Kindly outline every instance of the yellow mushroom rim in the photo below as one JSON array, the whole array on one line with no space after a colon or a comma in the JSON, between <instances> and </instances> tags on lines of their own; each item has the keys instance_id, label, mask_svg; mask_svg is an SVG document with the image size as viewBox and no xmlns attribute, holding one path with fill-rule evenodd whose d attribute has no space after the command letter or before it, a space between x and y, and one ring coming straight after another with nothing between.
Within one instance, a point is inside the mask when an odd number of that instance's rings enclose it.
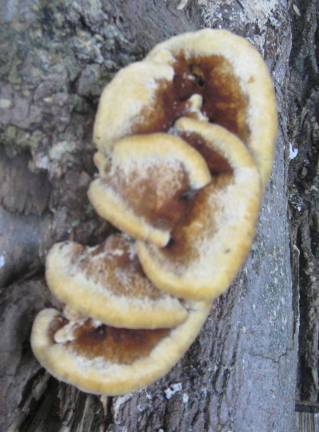
<instances>
[{"instance_id":1,"label":"yellow mushroom rim","mask_svg":"<svg viewBox=\"0 0 319 432\"><path fill-rule=\"evenodd\" d=\"M46 262L46 275L47 283L52 293L62 302L81 314L115 327L120 327L138 329L167 328L176 326L185 320L187 316L187 310L179 300L157 289L144 275L137 259L133 242L120 235L110 235L104 243L98 246L89 248L70 241L56 244L50 249Z\"/></svg>"},{"instance_id":2,"label":"yellow mushroom rim","mask_svg":"<svg viewBox=\"0 0 319 432\"><path fill-rule=\"evenodd\" d=\"M158 134L131 136L118 141L114 148L111 167L108 173L92 182L88 192L89 199L99 215L107 220L117 227L135 238L151 241L160 246L164 246L168 243L170 236L170 231L182 216L186 203L188 193L195 191L209 183L211 179L210 173L204 158L193 148L180 138L172 135Z\"/></svg>"},{"instance_id":3,"label":"yellow mushroom rim","mask_svg":"<svg viewBox=\"0 0 319 432\"><path fill-rule=\"evenodd\" d=\"M214 175L212 181L194 196L184 219L172 233L170 243L164 248L159 248L154 244L138 241L137 246L137 253L144 271L148 278L159 288L179 297L200 300L215 298L227 289L244 261L253 240L260 202L260 178L253 160L247 149L237 137L221 127L191 119L184 118L177 121L176 128L186 140L188 134L192 143L196 135L205 145L205 153L211 148L214 155L210 163L214 167L215 151L230 165L224 162L220 165L222 170Z\"/></svg>"},{"instance_id":4,"label":"yellow mushroom rim","mask_svg":"<svg viewBox=\"0 0 319 432\"><path fill-rule=\"evenodd\" d=\"M196 338L209 313L210 304L194 302L190 305L190 311L185 322L173 329L133 330L113 328L93 321L89 319L70 324L56 309L45 309L38 314L33 325L31 339L31 345L34 354L42 366L58 379L75 386L83 391L95 394L118 395L142 388L163 376L175 365ZM68 325L69 328L63 333L63 327Z\"/></svg>"}]
</instances>

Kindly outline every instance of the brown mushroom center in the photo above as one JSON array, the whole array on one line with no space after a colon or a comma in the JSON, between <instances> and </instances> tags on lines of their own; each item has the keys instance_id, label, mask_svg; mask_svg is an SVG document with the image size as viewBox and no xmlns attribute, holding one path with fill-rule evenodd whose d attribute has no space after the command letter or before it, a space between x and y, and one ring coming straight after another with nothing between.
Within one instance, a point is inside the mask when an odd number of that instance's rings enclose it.
<instances>
[{"instance_id":1,"label":"brown mushroom center","mask_svg":"<svg viewBox=\"0 0 319 432\"><path fill-rule=\"evenodd\" d=\"M140 299L146 298L150 300L156 300L164 296L145 276L130 242L119 235L110 235L104 243L93 248L88 248L82 247L73 249L72 254L72 263L74 272L83 272L89 280L90 279L96 283L117 295L124 295L131 298Z\"/></svg>"},{"instance_id":2,"label":"brown mushroom center","mask_svg":"<svg viewBox=\"0 0 319 432\"><path fill-rule=\"evenodd\" d=\"M137 124L133 133L148 133L168 130L180 116L194 116L189 110L189 98L194 94L200 94L203 98L202 111L212 123L219 124L238 136L243 142L247 143L250 133L247 121L248 98L241 89L238 78L235 74L230 62L222 56L196 56L187 59L182 51L177 55L173 66L175 74L172 82L162 82L159 86L151 109L144 110L143 123Z\"/></svg>"},{"instance_id":3,"label":"brown mushroom center","mask_svg":"<svg viewBox=\"0 0 319 432\"><path fill-rule=\"evenodd\" d=\"M215 150L210 146L207 143L200 135L194 132L185 132L179 131L178 134L183 139L201 154L205 160L210 171L212 175L229 174L233 174L233 170L228 161Z\"/></svg>"},{"instance_id":4,"label":"brown mushroom center","mask_svg":"<svg viewBox=\"0 0 319 432\"><path fill-rule=\"evenodd\" d=\"M185 204L182 196L189 190L189 181L188 176L181 163L177 163L172 164L159 161L148 167L141 167L140 171L136 170L132 170L129 174L123 172L119 169L114 173L106 178L105 181L128 205L137 215L143 217L147 222L160 229L171 229L179 220L185 209Z\"/></svg>"},{"instance_id":5,"label":"brown mushroom center","mask_svg":"<svg viewBox=\"0 0 319 432\"><path fill-rule=\"evenodd\" d=\"M147 357L155 346L165 337L169 334L170 330L165 329L145 330L135 330L111 327L103 324L96 326L91 319L87 320L74 329L74 340L65 342L64 345L78 353L80 355L90 359L101 357L110 362L124 364L131 364L140 358Z\"/></svg>"}]
</instances>

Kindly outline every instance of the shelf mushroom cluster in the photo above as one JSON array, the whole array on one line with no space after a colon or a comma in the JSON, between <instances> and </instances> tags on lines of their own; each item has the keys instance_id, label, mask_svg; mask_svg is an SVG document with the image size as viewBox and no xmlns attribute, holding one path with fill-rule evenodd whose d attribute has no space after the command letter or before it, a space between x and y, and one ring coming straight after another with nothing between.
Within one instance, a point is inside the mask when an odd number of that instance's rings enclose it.
<instances>
[{"instance_id":1,"label":"shelf mushroom cluster","mask_svg":"<svg viewBox=\"0 0 319 432\"><path fill-rule=\"evenodd\" d=\"M195 339L208 315L213 299L226 290L240 268L252 244L263 189L271 170L277 123L275 100L272 82L262 58L247 41L226 31L207 29L174 37L156 46L144 60L123 68L103 91L94 127L94 139L97 149L94 160L100 174L90 185L88 196L97 213L123 232L109 236L104 243L94 247L88 247L69 241L54 245L47 256L46 275L48 286L64 307L63 312L48 308L39 313L34 322L31 340L33 351L39 361L52 375L90 393L116 395L140 388L161 377L173 367Z\"/></svg>"}]
</instances>

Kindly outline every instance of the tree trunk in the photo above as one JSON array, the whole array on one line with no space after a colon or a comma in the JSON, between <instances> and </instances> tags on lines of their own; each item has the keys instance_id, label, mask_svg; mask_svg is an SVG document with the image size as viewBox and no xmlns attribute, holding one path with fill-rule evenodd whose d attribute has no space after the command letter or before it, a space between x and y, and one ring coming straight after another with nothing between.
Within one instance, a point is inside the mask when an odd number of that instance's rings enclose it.
<instances>
[{"instance_id":1,"label":"tree trunk","mask_svg":"<svg viewBox=\"0 0 319 432\"><path fill-rule=\"evenodd\" d=\"M0 292L1 329L0 342L0 431L47 432L126 431L189 431L248 432L293 431L297 356L298 291L292 286L287 211L288 136L287 123L292 96L288 93L291 32L288 3L283 0L262 1L202 0L183 2L167 0L55 0L48 2L37 0L7 0L0 5L0 48L1 56L0 120L2 149L0 155L0 280L3 287ZM116 398L101 398L84 394L72 387L58 382L42 370L32 355L29 343L30 329L35 314L45 306L54 304L43 280L43 259L48 248L55 242L69 238L88 244L100 242L112 229L98 218L86 199L86 191L93 174L91 133L98 97L103 87L119 68L144 56L152 46L170 36L203 27L223 27L246 37L259 49L272 71L276 87L280 124L273 174L266 191L255 241L247 262L229 291L217 300L201 334L186 355L167 376L144 390Z\"/></svg>"},{"instance_id":2,"label":"tree trunk","mask_svg":"<svg viewBox=\"0 0 319 432\"><path fill-rule=\"evenodd\" d=\"M292 102L288 110L289 126L288 130L290 142L294 149L289 169L289 194L293 276L296 284L300 290L300 322L299 343L300 349L298 375L297 397L301 404L300 408L307 405L302 402L315 403L316 411L319 412L319 382L318 378L319 340L319 224L319 171L318 167L319 149L319 117L318 113L319 99L319 66L318 37L319 3L308 0L295 2L295 11L293 15L293 54L291 58L291 72L289 94L289 98Z\"/></svg>"}]
</instances>

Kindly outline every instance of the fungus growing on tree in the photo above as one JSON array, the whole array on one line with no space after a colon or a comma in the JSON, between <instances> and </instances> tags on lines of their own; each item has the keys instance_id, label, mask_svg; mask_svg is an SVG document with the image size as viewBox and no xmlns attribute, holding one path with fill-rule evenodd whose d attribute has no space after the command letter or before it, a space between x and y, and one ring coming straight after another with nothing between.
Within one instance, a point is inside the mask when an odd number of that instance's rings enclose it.
<instances>
[{"instance_id":1,"label":"fungus growing on tree","mask_svg":"<svg viewBox=\"0 0 319 432\"><path fill-rule=\"evenodd\" d=\"M136 255L134 243L121 235L110 235L103 244L90 248L71 241L56 244L50 249L46 262L46 275L47 283L51 291L62 303L66 304L81 314L115 327L151 329L173 327L184 321L187 315L186 309L178 299L168 295L154 286L144 275Z\"/></svg>"},{"instance_id":2,"label":"fungus growing on tree","mask_svg":"<svg viewBox=\"0 0 319 432\"><path fill-rule=\"evenodd\" d=\"M98 394L118 395L141 388L153 382L167 373L179 360L195 339L207 317L210 309L209 304L194 302L190 305L190 311L185 321L175 328L171 329L136 330L110 327L90 319L82 319L71 323L55 309L45 309L38 314L33 325L31 340L32 349L40 364L58 379L71 384L86 392Z\"/></svg>"},{"instance_id":3,"label":"fungus growing on tree","mask_svg":"<svg viewBox=\"0 0 319 432\"><path fill-rule=\"evenodd\" d=\"M227 289L242 265L253 241L263 187L270 174L277 124L275 101L271 78L260 55L247 41L226 31L207 29L174 37L155 47L144 60L123 68L105 88L101 97L94 127L94 139L97 149L94 160L99 172L89 189L89 198L98 214L126 233L111 236L101 245L89 248L70 241L55 245L48 255L46 276L50 289L65 306L63 313L49 308L39 313L34 322L31 341L34 354L42 365L54 376L90 393L117 395L143 387L164 375L173 367L196 337L208 314L213 299Z\"/></svg>"},{"instance_id":4,"label":"fungus growing on tree","mask_svg":"<svg viewBox=\"0 0 319 432\"><path fill-rule=\"evenodd\" d=\"M130 136L121 140L115 144L110 168L107 173L91 183L88 194L90 200L97 213L118 228L135 238L153 242L161 247L166 245L170 238L170 232L182 217L187 205L187 195L194 193L209 183L211 178L207 165L204 159L199 153L180 138L171 134L155 134Z\"/></svg>"},{"instance_id":5,"label":"fungus growing on tree","mask_svg":"<svg viewBox=\"0 0 319 432\"><path fill-rule=\"evenodd\" d=\"M192 197L183 218L171 233L171 242L163 249L149 242L138 242L137 251L141 264L146 274L156 286L179 297L211 300L227 289L245 259L254 236L260 201L260 178L252 157L247 149L237 137L222 127L192 119L182 118L176 124L176 129L183 137L187 141L205 155L207 163L213 173L211 182Z\"/></svg>"},{"instance_id":6,"label":"fungus growing on tree","mask_svg":"<svg viewBox=\"0 0 319 432\"><path fill-rule=\"evenodd\" d=\"M101 152L107 153L118 139L127 135L169 131L177 119L185 115L193 117L191 97L196 94L203 97L201 113L212 123L220 125L238 136L251 151L256 161L263 183L268 179L271 169L277 126L277 116L273 84L266 65L258 52L248 41L225 30L204 29L196 32L182 34L171 38L155 47L143 61L128 66L120 71L111 83L104 89L99 105L94 128L94 141ZM122 102L125 94L125 103Z\"/></svg>"}]
</instances>

